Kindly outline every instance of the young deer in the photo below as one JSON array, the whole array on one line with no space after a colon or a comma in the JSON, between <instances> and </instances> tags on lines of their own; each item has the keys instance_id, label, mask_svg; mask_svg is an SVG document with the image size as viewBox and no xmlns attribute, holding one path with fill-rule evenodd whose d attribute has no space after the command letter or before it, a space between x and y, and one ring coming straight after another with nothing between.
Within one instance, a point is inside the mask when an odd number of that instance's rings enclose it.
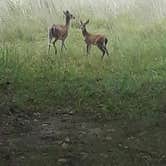
<instances>
[{"instance_id":1,"label":"young deer","mask_svg":"<svg viewBox=\"0 0 166 166\"><path fill-rule=\"evenodd\" d=\"M57 51L55 44L57 40L61 40L62 41L61 50L62 52L63 48L63 46L66 50L65 41L68 35L69 25L70 27L70 21L71 19L75 19L75 18L67 9L66 13L64 10L63 12L66 18L66 21L65 25L57 25L53 24L51 28L49 28L48 32L49 46L48 51L50 51L51 43L51 42L53 43L54 51L55 49L55 53L56 55ZM54 41L52 42L52 40L54 37Z\"/></svg>"},{"instance_id":2,"label":"young deer","mask_svg":"<svg viewBox=\"0 0 166 166\"><path fill-rule=\"evenodd\" d=\"M87 45L87 53L88 55L91 47L91 45L95 45L101 50L103 54L102 55L102 59L104 56L106 52L107 56L109 55L108 51L106 47L108 42L108 39L103 35L98 34L98 35L91 34L87 31L86 26L89 22L89 20L87 20L84 24L81 20L80 23L80 27L82 31L82 33L85 39L85 41Z\"/></svg>"}]
</instances>

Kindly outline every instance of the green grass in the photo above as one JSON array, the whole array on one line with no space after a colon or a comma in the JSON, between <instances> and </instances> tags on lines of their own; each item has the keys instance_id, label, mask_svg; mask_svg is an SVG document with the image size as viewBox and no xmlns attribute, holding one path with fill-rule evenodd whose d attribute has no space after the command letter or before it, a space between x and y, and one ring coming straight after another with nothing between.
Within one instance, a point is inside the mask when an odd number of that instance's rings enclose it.
<instances>
[{"instance_id":1,"label":"green grass","mask_svg":"<svg viewBox=\"0 0 166 166\"><path fill-rule=\"evenodd\" d=\"M35 16L32 13L28 15L24 14L16 8L9 12L5 22L3 22L0 31L0 78L1 87L7 81L11 82L11 87L13 94L13 100L19 107L28 107L32 104L35 108L50 107L54 107L71 108L77 111L82 110L94 110L122 112L123 111L136 113L157 112L165 109L166 89L166 19L146 23L142 23L139 19L134 18L128 14L120 14L110 19L104 19L86 14L82 16L84 20L90 18L90 23L87 28L90 32L106 34L109 40L109 45L110 57L105 57L104 61L101 60L101 53L97 48L93 47L91 51L91 55L87 58L85 46L81 32L78 28L78 20L74 21L70 29L70 33L66 43L68 49L60 54L60 43L57 41L58 55L54 54L53 47L50 54L47 53L47 21L43 17ZM63 22L61 14L59 12L55 23Z\"/></svg>"}]
</instances>

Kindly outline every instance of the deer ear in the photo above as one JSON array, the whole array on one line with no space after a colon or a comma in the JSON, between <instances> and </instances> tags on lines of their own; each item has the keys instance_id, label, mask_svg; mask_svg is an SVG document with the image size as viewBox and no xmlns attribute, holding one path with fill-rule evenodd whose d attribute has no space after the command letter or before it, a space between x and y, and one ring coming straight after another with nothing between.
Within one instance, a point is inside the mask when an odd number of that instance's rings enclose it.
<instances>
[{"instance_id":1,"label":"deer ear","mask_svg":"<svg viewBox=\"0 0 166 166\"><path fill-rule=\"evenodd\" d=\"M83 25L83 23L80 19L80 24Z\"/></svg>"},{"instance_id":2,"label":"deer ear","mask_svg":"<svg viewBox=\"0 0 166 166\"><path fill-rule=\"evenodd\" d=\"M66 12L64 10L63 12L66 17Z\"/></svg>"},{"instance_id":3,"label":"deer ear","mask_svg":"<svg viewBox=\"0 0 166 166\"><path fill-rule=\"evenodd\" d=\"M87 24L89 23L89 19L84 23Z\"/></svg>"}]
</instances>

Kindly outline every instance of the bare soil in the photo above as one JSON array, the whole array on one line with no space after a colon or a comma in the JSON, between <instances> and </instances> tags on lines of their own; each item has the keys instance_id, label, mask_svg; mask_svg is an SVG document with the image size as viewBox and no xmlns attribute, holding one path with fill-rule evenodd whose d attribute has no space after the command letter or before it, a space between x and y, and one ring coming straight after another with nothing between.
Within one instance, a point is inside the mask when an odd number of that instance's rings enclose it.
<instances>
[{"instance_id":1,"label":"bare soil","mask_svg":"<svg viewBox=\"0 0 166 166\"><path fill-rule=\"evenodd\" d=\"M63 111L59 109L37 112L19 110L16 108L10 108L1 110L0 119L0 166L62 166L60 165L69 166L166 166L166 113L163 112L162 114L154 119L138 118L130 117L124 114L89 112L80 112L76 113L71 111Z\"/></svg>"}]
</instances>

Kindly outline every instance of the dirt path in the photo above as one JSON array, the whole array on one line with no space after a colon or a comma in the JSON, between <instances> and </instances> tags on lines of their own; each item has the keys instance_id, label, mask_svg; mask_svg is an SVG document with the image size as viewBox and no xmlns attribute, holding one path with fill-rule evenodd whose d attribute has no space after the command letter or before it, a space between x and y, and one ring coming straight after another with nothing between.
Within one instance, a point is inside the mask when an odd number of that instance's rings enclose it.
<instances>
[{"instance_id":1,"label":"dirt path","mask_svg":"<svg viewBox=\"0 0 166 166\"><path fill-rule=\"evenodd\" d=\"M62 166L60 165L69 166L166 166L166 114L164 114L156 120L147 121L146 119L130 119L126 116L120 115L83 112L79 113L56 111L52 111L41 113L33 113L31 112L10 110L8 113L2 113L0 120L0 166Z\"/></svg>"}]
</instances>

